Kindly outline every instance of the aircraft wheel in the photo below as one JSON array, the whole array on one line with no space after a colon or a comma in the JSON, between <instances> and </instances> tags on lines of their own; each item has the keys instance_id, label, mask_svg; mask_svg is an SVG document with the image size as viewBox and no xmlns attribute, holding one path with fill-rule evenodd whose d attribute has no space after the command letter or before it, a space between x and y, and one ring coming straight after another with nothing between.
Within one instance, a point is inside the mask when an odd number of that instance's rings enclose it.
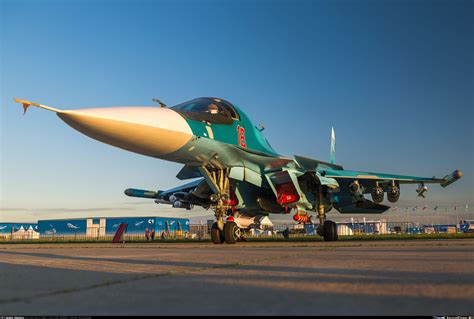
<instances>
[{"instance_id":1,"label":"aircraft wheel","mask_svg":"<svg viewBox=\"0 0 474 319\"><path fill-rule=\"evenodd\" d=\"M232 244L236 243L236 241L240 239L241 235L241 231L237 224L235 222L229 221L230 222L226 222L224 229L224 234L225 242L228 244Z\"/></svg>"},{"instance_id":2,"label":"aircraft wheel","mask_svg":"<svg viewBox=\"0 0 474 319\"><path fill-rule=\"evenodd\" d=\"M217 227L217 222L214 222L211 228L211 239L214 244L223 244L224 242L224 235L222 231Z\"/></svg>"},{"instance_id":3,"label":"aircraft wheel","mask_svg":"<svg viewBox=\"0 0 474 319\"><path fill-rule=\"evenodd\" d=\"M338 238L337 230L337 226L335 222L327 220L327 221L324 222L323 227L323 237L325 241L336 241Z\"/></svg>"}]
</instances>

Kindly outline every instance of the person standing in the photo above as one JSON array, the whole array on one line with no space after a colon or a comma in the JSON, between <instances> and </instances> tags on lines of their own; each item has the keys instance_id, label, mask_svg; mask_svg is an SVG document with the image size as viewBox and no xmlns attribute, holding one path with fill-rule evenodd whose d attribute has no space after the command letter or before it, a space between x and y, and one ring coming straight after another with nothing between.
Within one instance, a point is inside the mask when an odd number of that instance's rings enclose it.
<instances>
[{"instance_id":1,"label":"person standing","mask_svg":"<svg viewBox=\"0 0 474 319\"><path fill-rule=\"evenodd\" d=\"M152 228L151 233L151 240L153 241L155 237L155 232L154 228Z\"/></svg>"},{"instance_id":2,"label":"person standing","mask_svg":"<svg viewBox=\"0 0 474 319\"><path fill-rule=\"evenodd\" d=\"M147 242L149 239L149 231L148 227L146 227L145 231L145 235Z\"/></svg>"}]
</instances>

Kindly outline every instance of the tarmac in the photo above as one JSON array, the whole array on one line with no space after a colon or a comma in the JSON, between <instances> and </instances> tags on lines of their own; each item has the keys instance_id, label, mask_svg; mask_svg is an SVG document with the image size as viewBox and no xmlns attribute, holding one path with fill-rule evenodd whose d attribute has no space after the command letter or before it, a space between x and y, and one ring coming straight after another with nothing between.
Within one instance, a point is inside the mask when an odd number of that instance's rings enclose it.
<instances>
[{"instance_id":1,"label":"tarmac","mask_svg":"<svg viewBox=\"0 0 474 319\"><path fill-rule=\"evenodd\" d=\"M314 242L240 243L233 245L214 245L209 243L79 244L33 244L29 245L9 244L0 245L0 315L24 316L29 315L412 315L459 316L474 315L474 239L469 239L436 240Z\"/></svg>"}]
</instances>

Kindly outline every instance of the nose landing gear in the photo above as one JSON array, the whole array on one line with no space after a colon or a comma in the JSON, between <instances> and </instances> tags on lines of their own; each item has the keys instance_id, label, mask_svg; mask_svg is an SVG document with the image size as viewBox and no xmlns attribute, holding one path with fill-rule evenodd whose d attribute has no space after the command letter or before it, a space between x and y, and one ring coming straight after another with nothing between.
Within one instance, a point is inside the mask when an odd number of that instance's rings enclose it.
<instances>
[{"instance_id":1,"label":"nose landing gear","mask_svg":"<svg viewBox=\"0 0 474 319\"><path fill-rule=\"evenodd\" d=\"M224 238L226 243L229 244L235 244L241 237L241 231L239 227L235 222L231 221L227 221L224 227Z\"/></svg>"},{"instance_id":2,"label":"nose landing gear","mask_svg":"<svg viewBox=\"0 0 474 319\"><path fill-rule=\"evenodd\" d=\"M240 228L233 219L233 207L231 201L231 193L229 177L229 169L221 168L222 169L209 170L205 167L201 167L200 170L202 174L206 179L210 185L214 193L212 194L210 199L214 204L212 205L215 212L216 222L214 222L211 228L211 239L214 244L223 244L221 243L233 244L242 239L242 233ZM226 216L229 216L226 221Z\"/></svg>"},{"instance_id":3,"label":"nose landing gear","mask_svg":"<svg viewBox=\"0 0 474 319\"><path fill-rule=\"evenodd\" d=\"M218 222L214 222L211 228L211 241L215 244L220 244L224 243L225 239L224 236L224 232L219 229L217 223Z\"/></svg>"}]
</instances>

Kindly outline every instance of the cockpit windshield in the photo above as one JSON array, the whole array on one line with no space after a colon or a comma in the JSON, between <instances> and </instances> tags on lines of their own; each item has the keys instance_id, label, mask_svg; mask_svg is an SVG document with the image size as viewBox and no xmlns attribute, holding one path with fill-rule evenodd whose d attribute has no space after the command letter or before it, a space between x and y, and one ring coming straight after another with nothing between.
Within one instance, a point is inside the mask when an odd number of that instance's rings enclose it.
<instances>
[{"instance_id":1,"label":"cockpit windshield","mask_svg":"<svg viewBox=\"0 0 474 319\"><path fill-rule=\"evenodd\" d=\"M192 100L182 103L172 107L171 108L187 118L198 121L204 121L215 124L232 124L234 120L240 120L238 113L230 103L224 100L216 98L197 98Z\"/></svg>"}]
</instances>

